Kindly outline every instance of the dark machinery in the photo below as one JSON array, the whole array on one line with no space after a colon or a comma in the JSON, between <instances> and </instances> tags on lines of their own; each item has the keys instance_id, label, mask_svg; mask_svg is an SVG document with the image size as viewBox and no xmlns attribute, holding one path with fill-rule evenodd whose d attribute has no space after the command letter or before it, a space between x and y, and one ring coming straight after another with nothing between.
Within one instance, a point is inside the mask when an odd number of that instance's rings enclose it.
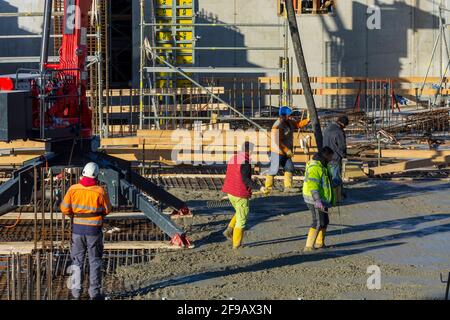
<instances>
[{"instance_id":1,"label":"dark machinery","mask_svg":"<svg viewBox=\"0 0 450 320\"><path fill-rule=\"evenodd\" d=\"M96 162L101 168L99 179L106 186L114 207L131 204L134 208L142 212L165 233L170 236L174 245L186 246L190 244L183 230L174 224L170 218L161 211L165 208L170 208L174 214L183 215L191 214L186 203L141 176L132 170L129 162L98 152L99 138L92 135L92 113L88 106L86 94L87 76L87 40L88 14L93 0L65 0L65 8L62 44L59 63L48 63L48 48L49 44L52 0L46 0L45 6L40 70L18 70L15 75L0 76L0 141L9 141L17 139L28 139L46 142L46 152L44 156L26 162L22 168L14 173L12 179L0 186L0 215L10 212L21 206L29 205L32 199L35 179L40 180L45 178L38 174L40 168L50 168L56 172L69 167L82 167L88 162Z\"/></svg>"}]
</instances>

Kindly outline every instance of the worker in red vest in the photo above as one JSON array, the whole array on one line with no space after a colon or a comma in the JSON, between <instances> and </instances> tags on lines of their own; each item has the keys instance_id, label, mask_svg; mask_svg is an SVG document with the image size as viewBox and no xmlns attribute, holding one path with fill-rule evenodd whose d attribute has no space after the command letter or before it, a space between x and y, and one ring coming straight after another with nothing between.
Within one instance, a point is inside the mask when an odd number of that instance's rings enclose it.
<instances>
[{"instance_id":1,"label":"worker in red vest","mask_svg":"<svg viewBox=\"0 0 450 320\"><path fill-rule=\"evenodd\" d=\"M266 193L265 187L261 187L251 179L252 171L250 156L255 146L250 142L246 142L239 153L233 156L228 163L224 185L222 191L227 194L230 201L235 210L235 214L231 220L227 228L224 233L224 236L232 241L233 245L233 249L238 249L241 245L250 209L249 206L249 200L252 195L252 189L259 189L262 193Z\"/></svg>"}]
</instances>

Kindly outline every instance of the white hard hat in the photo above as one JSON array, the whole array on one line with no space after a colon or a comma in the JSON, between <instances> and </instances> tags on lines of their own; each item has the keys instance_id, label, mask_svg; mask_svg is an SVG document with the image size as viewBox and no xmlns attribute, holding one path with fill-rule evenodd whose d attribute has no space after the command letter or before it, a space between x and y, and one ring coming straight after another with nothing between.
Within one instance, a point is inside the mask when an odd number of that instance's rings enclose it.
<instances>
[{"instance_id":1,"label":"white hard hat","mask_svg":"<svg viewBox=\"0 0 450 320\"><path fill-rule=\"evenodd\" d=\"M96 163L92 162L90 163L88 163L84 168L82 174L84 177L91 178L97 178L99 173L99 167Z\"/></svg>"}]
</instances>

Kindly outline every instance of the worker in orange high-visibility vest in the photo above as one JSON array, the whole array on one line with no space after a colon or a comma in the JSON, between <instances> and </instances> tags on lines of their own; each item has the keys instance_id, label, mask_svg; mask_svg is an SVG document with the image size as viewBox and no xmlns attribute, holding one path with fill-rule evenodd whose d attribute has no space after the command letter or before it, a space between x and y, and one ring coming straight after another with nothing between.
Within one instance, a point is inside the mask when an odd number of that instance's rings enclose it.
<instances>
[{"instance_id":1,"label":"worker in orange high-visibility vest","mask_svg":"<svg viewBox=\"0 0 450 320\"><path fill-rule=\"evenodd\" d=\"M82 288L82 284L85 256L87 251L89 262L89 295L92 300L98 300L103 299L102 288L102 268L103 246L103 236L102 229L104 216L108 215L111 211L111 204L108 196L104 188L98 185L97 179L99 172L99 168L97 164L93 163L88 163L83 170L82 177L79 183L70 187L61 204L61 209L62 213L72 218L72 239L71 254L73 265L77 270L72 270L72 294L75 299L80 299Z\"/></svg>"},{"instance_id":2,"label":"worker in orange high-visibility vest","mask_svg":"<svg viewBox=\"0 0 450 320\"><path fill-rule=\"evenodd\" d=\"M296 130L306 127L309 123L309 119L295 119L291 117L293 110L287 106L282 106L279 110L279 119L273 124L271 134L271 146L270 167L266 178L265 187L268 193L272 191L274 183L274 178L278 173L281 166L284 170L284 192L289 193L300 193L300 189L294 188L293 183L294 164L292 159L294 156L294 134Z\"/></svg>"}]
</instances>

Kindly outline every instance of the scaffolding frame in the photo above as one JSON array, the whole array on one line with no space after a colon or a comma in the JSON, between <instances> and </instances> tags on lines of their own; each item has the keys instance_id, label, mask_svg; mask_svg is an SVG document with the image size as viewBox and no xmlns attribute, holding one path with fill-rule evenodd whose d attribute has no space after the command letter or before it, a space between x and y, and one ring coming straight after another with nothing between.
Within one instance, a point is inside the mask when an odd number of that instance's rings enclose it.
<instances>
[{"instance_id":1,"label":"scaffolding frame","mask_svg":"<svg viewBox=\"0 0 450 320\"><path fill-rule=\"evenodd\" d=\"M288 53L289 48L287 20L282 23L224 23L220 22L208 23L198 23L194 20L198 13L193 13L192 23L188 27L193 29L193 35L195 35L195 29L203 27L226 27L233 28L242 27L269 28L273 27L283 28L285 41L283 46L249 47L202 47L196 46L197 39L191 39L192 47L187 48L174 45L170 46L156 46L154 39L157 32L165 28L172 30L173 35L187 27L185 23L177 23L174 18L171 23L159 23L154 20L146 21L146 10L148 5L154 6L153 0L140 0L140 50L139 129L150 128L158 128L161 120L173 121L172 128L183 124L183 120L188 119L198 123L209 119L211 123L219 121L242 120L252 123L254 116L254 109L252 105L251 116L245 116L245 105L240 112L219 97L207 85L203 85L197 80L201 74L226 74L235 76L240 74L261 73L272 73L279 74L284 81L280 88L284 94L279 103L288 104L292 103L289 89L291 85L290 81L291 75ZM158 58L160 65L156 65L155 58L148 67L149 59L147 58L149 51L145 46L146 34L151 35L151 49L153 53L169 50L175 52L183 50L192 50L193 62L198 51L278 51L283 52L279 68L235 67L221 68L194 66L185 67L175 64L164 64L164 59ZM211 109L208 116L193 115L191 111L187 117L182 111L179 116L175 110L165 115L158 114L163 110L159 105L160 98L165 97L166 106L172 98L172 105L178 105L177 99L178 95L182 106L184 99L191 102L195 98L192 91L186 90L188 97L177 94L179 87L175 86L170 90L160 91L156 90L155 79L158 72L168 76L184 78L190 82L191 88L200 89L204 97L203 101L213 106L217 103L225 103L228 108L229 114L225 114L219 110ZM171 2L172 10L176 10L177 0ZM152 6L151 11L156 10ZM154 57L154 53L149 55ZM181 121L177 124L177 120Z\"/></svg>"}]
</instances>

